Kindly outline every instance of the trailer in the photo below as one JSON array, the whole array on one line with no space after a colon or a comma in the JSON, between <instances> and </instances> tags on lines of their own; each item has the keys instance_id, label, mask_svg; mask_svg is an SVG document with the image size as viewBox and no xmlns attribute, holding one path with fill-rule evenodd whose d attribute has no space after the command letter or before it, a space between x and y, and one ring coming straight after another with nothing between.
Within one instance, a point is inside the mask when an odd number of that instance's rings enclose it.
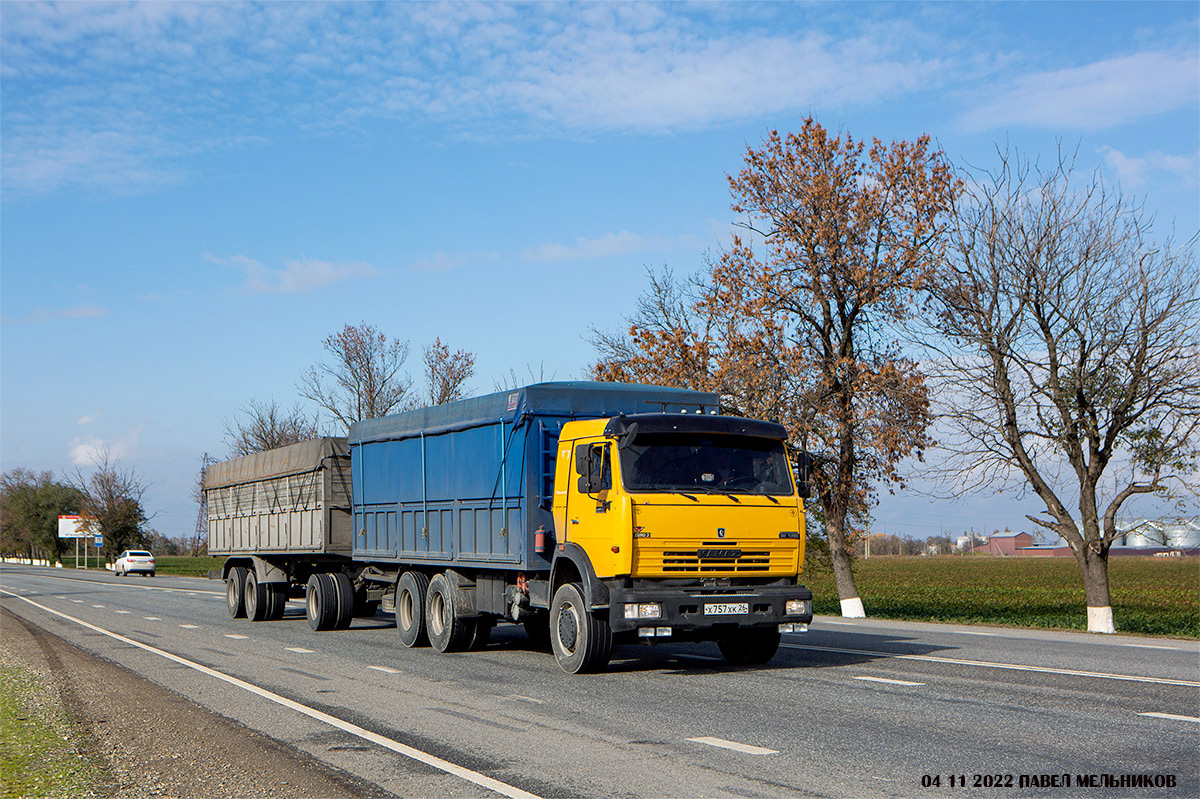
<instances>
[{"instance_id":1,"label":"trailer","mask_svg":"<svg viewBox=\"0 0 1200 799\"><path fill-rule=\"evenodd\" d=\"M572 382L539 384L353 424L346 439L321 439L211 467L205 481L213 554L223 556L230 612L257 620L277 617L287 596L304 594L309 625L315 630L346 628L355 614L394 613L401 643L446 652L481 648L497 623L520 623L534 641L549 644L561 668L571 673L604 669L615 641L714 640L732 664L765 663L778 649L780 633L805 630L811 619L811 592L796 583L803 566L804 522L802 500L784 446L786 431L778 424L721 415L716 395L682 389L607 383ZM349 472L349 496L339 493Z\"/></svg>"}]
</instances>

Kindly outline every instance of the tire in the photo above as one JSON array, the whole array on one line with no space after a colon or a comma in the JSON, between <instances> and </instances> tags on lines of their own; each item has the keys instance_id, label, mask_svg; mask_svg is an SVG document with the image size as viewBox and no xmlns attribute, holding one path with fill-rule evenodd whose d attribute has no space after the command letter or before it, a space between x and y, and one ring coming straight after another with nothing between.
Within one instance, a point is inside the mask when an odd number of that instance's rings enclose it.
<instances>
[{"instance_id":1,"label":"tire","mask_svg":"<svg viewBox=\"0 0 1200 799\"><path fill-rule=\"evenodd\" d=\"M551 646L560 668L570 674L591 672L601 670L607 666L612 654L612 632L607 620L591 613L585 603L582 588L578 583L568 583L561 586L555 593L551 606L549 626Z\"/></svg>"},{"instance_id":2,"label":"tire","mask_svg":"<svg viewBox=\"0 0 1200 799\"><path fill-rule=\"evenodd\" d=\"M306 594L306 614L310 628L316 631L332 630L336 608L332 593L332 588L329 584L329 574L312 574L308 580Z\"/></svg>"},{"instance_id":3,"label":"tire","mask_svg":"<svg viewBox=\"0 0 1200 799\"><path fill-rule=\"evenodd\" d=\"M749 629L730 634L718 641L718 648L728 664L736 666L754 666L766 664L773 658L779 648L781 637L777 629Z\"/></svg>"},{"instance_id":4,"label":"tire","mask_svg":"<svg viewBox=\"0 0 1200 799\"><path fill-rule=\"evenodd\" d=\"M267 620L278 620L283 618L288 596L289 585L285 583L272 583L267 585L268 609Z\"/></svg>"},{"instance_id":5,"label":"tire","mask_svg":"<svg viewBox=\"0 0 1200 799\"><path fill-rule=\"evenodd\" d=\"M245 614L248 619L255 622L267 620L270 616L272 605L270 597L273 593L268 590L268 585L259 583L255 569L248 569L246 574L244 594Z\"/></svg>"},{"instance_id":6,"label":"tire","mask_svg":"<svg viewBox=\"0 0 1200 799\"><path fill-rule=\"evenodd\" d=\"M474 630L467 646L467 651L478 651L484 649L490 639L492 631L495 625L494 619L487 617L481 617L474 620Z\"/></svg>"},{"instance_id":7,"label":"tire","mask_svg":"<svg viewBox=\"0 0 1200 799\"><path fill-rule=\"evenodd\" d=\"M539 612L536 616L527 619L522 623L525 631L533 647L546 651L550 650L550 639L549 616L547 612Z\"/></svg>"},{"instance_id":8,"label":"tire","mask_svg":"<svg viewBox=\"0 0 1200 799\"><path fill-rule=\"evenodd\" d=\"M425 604L430 579L418 572L408 571L401 575L396 587L395 606L396 625L403 645L408 648L427 646L429 642L426 629Z\"/></svg>"},{"instance_id":9,"label":"tire","mask_svg":"<svg viewBox=\"0 0 1200 799\"><path fill-rule=\"evenodd\" d=\"M246 616L244 598L244 587L247 570L241 566L230 569L227 579L227 608L231 618L242 618Z\"/></svg>"},{"instance_id":10,"label":"tire","mask_svg":"<svg viewBox=\"0 0 1200 799\"><path fill-rule=\"evenodd\" d=\"M431 579L426 593L425 616L427 633L431 646L440 653L464 651L470 643L474 633L472 620L457 617L456 592L449 579L443 574L438 574Z\"/></svg>"},{"instance_id":11,"label":"tire","mask_svg":"<svg viewBox=\"0 0 1200 799\"><path fill-rule=\"evenodd\" d=\"M334 612L334 625L332 629L340 630L349 628L354 617L355 605L355 593L354 588L348 576L340 572L328 574L336 608Z\"/></svg>"}]
</instances>

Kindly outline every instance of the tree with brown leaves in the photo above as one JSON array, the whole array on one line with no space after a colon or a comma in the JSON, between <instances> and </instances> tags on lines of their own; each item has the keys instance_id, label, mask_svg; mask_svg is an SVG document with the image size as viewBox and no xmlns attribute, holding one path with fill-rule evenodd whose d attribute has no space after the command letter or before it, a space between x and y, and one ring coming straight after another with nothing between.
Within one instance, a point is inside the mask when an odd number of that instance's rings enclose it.
<instances>
[{"instance_id":1,"label":"tree with brown leaves","mask_svg":"<svg viewBox=\"0 0 1200 799\"><path fill-rule=\"evenodd\" d=\"M372 325L364 322L357 326L347 324L340 332L328 336L323 343L328 359L312 367L304 374L298 387L302 395L329 413L333 419L348 429L356 421L381 417L405 407L410 398L412 380L402 369L409 353L409 342L390 338Z\"/></svg>"},{"instance_id":2,"label":"tree with brown leaves","mask_svg":"<svg viewBox=\"0 0 1200 799\"><path fill-rule=\"evenodd\" d=\"M793 451L818 454L813 476L844 616L865 615L852 575L849 552L856 522L868 515L878 483L900 483L899 462L929 446L930 411L926 384L915 362L903 356L892 332L914 312L917 294L928 284L939 262L946 214L960 186L942 153L932 148L929 137L869 146L846 135L832 136L810 117L797 134L771 133L759 149L748 148L742 172L729 178L735 212L744 215L743 227L762 242L757 247L740 237L699 275L681 286L667 274L652 278L651 291L641 299L627 336L593 335L600 357L592 372L597 379L646 381L717 391L732 412L777 420L789 429Z\"/></svg>"},{"instance_id":3,"label":"tree with brown leaves","mask_svg":"<svg viewBox=\"0 0 1200 799\"><path fill-rule=\"evenodd\" d=\"M465 384L475 373L475 354L462 350L452 351L437 338L435 343L424 349L425 374L428 390L427 399L430 406L461 399L465 396Z\"/></svg>"},{"instance_id":4,"label":"tree with brown leaves","mask_svg":"<svg viewBox=\"0 0 1200 799\"><path fill-rule=\"evenodd\" d=\"M1042 171L1015 153L1003 152L997 170L972 175L971 189L958 204L950 259L935 292L937 331L945 336L933 362L955 454L947 466L956 490L1026 482L1046 506L1045 518L1027 518L1066 540L1083 570L1089 631L1114 633L1107 568L1109 549L1120 535L1116 518L1126 500L1143 493L1168 498L1197 490L1189 481L1200 465L1200 276L1192 247L1152 241L1150 221L1138 207L1094 178L1078 180L1067 158Z\"/></svg>"}]
</instances>

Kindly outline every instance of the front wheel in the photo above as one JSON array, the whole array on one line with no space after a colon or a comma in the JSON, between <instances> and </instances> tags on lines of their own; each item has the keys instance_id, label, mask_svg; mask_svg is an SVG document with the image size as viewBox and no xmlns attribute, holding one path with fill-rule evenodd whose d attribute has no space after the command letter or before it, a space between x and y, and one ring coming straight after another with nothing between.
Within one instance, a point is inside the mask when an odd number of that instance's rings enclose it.
<instances>
[{"instance_id":1,"label":"front wheel","mask_svg":"<svg viewBox=\"0 0 1200 799\"><path fill-rule=\"evenodd\" d=\"M607 666L612 654L612 633L608 620L590 612L585 603L581 585L574 583L563 584L556 592L552 603L549 624L551 646L559 666L567 673L582 673L601 670Z\"/></svg>"},{"instance_id":2,"label":"front wheel","mask_svg":"<svg viewBox=\"0 0 1200 799\"><path fill-rule=\"evenodd\" d=\"M781 637L777 629L747 629L732 633L718 640L718 647L727 662L735 666L763 665L772 659L779 648Z\"/></svg>"}]
</instances>

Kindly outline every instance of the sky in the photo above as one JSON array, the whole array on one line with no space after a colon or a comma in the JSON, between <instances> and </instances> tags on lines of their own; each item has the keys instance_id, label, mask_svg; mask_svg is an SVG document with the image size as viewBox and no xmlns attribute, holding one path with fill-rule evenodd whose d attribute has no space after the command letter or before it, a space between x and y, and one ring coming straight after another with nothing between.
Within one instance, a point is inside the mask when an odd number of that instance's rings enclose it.
<instances>
[{"instance_id":1,"label":"sky","mask_svg":"<svg viewBox=\"0 0 1200 799\"><path fill-rule=\"evenodd\" d=\"M2 1L0 11L0 466L87 475L101 450L145 478L152 527L171 538L192 534L197 518L191 491L203 455L226 458L225 425L250 398L292 406L301 373L322 359L322 340L346 324L368 323L412 345L411 374L419 379L421 349L436 340L478 356L470 393L488 393L512 382L582 379L595 356L588 331L621 329L654 268L689 274L729 243L735 222L727 179L771 130L798 130L806 116L860 139L898 140L928 134L956 165L995 166L998 148L1012 147L1045 164L1072 152L1080 169L1143 201L1160 235L1186 239L1200 230L1200 10L1195 2L781 3L31 3ZM882 494L872 530L915 536L1026 528L1038 502L1011 492L948 498Z\"/></svg>"}]
</instances>

